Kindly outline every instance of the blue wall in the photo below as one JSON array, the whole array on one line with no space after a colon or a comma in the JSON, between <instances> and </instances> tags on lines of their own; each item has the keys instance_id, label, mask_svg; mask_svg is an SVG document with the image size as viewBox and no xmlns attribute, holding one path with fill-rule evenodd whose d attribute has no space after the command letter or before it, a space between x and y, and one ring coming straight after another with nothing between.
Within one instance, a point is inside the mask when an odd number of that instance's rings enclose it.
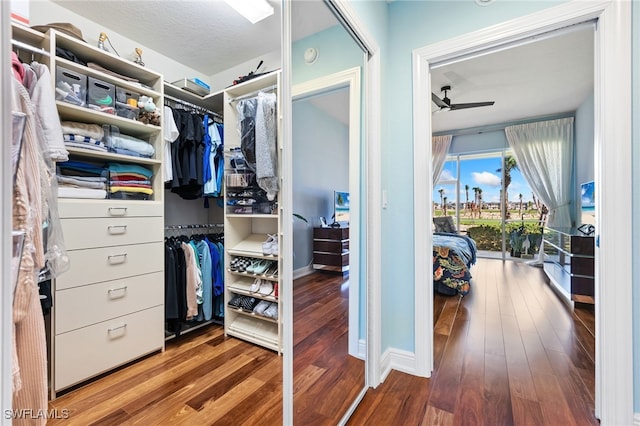
<instances>
[{"instance_id":1,"label":"blue wall","mask_svg":"<svg viewBox=\"0 0 640 426\"><path fill-rule=\"evenodd\" d=\"M297 84L355 67L361 67L364 62L364 54L345 30L339 24L326 30L295 42L292 47L292 85ZM319 53L317 61L312 64L305 64L303 55L306 48L315 47Z\"/></svg>"},{"instance_id":2,"label":"blue wall","mask_svg":"<svg viewBox=\"0 0 640 426\"><path fill-rule=\"evenodd\" d=\"M388 53L382 61L385 65L383 85L385 89L383 103L382 181L388 195L388 207L382 214L383 265L382 280L383 317L382 346L414 351L413 304L407 302L406 296L413 293L414 274L413 249L413 227L398 227L397 223L413 223L413 169L406 166L412 163L412 82L411 55L413 49L444 40L552 6L558 2L497 2L485 7L478 6L472 1L428 1L424 2L396 1L389 4L389 32Z\"/></svg>"},{"instance_id":3,"label":"blue wall","mask_svg":"<svg viewBox=\"0 0 640 426\"><path fill-rule=\"evenodd\" d=\"M362 69L365 62L365 54L341 25L337 25L295 42L292 47L292 84L297 84L345 70L358 67ZM365 233L361 233L360 254L359 300L360 304L359 309L360 314L358 335L360 339L366 338L366 285L367 281L366 266L366 247L363 243ZM319 53L317 61L312 64L305 64L303 55L305 50L311 46L317 49ZM366 197L365 188L361 187L361 205L365 205ZM361 182L364 182L364 161L361 157L360 163L361 173ZM298 228L299 224L294 224L294 234ZM364 219L361 214L359 223L363 224ZM293 236L301 244L300 236ZM298 260L294 260L294 267L298 267ZM361 121L361 136L363 133L363 121Z\"/></svg>"},{"instance_id":4,"label":"blue wall","mask_svg":"<svg viewBox=\"0 0 640 426\"><path fill-rule=\"evenodd\" d=\"M315 106L308 99L293 101L293 211L305 217L310 223L306 224L302 221L294 220L293 244L294 248L294 270L308 266L312 261L312 227L319 225L319 216L325 216L330 223L333 212L333 190L348 190L349 182L349 150L348 127Z\"/></svg>"},{"instance_id":5,"label":"blue wall","mask_svg":"<svg viewBox=\"0 0 640 426\"><path fill-rule=\"evenodd\" d=\"M398 227L397 223L411 223L413 219L412 180L414 170L406 165L411 163L412 114L411 50L563 3L563 1L496 2L486 7L477 6L474 1L408 1L398 0L388 4L386 12L381 11L383 1L352 1L353 8L380 45L383 68L382 97L383 134L382 139L382 168L383 188L388 190L389 208L382 212L383 269L382 286L383 311L382 350L392 347L413 352L413 303L406 303L406 295L413 295L413 236L411 227ZM633 88L633 182L640 182L640 24L640 2L632 1L633 42L632 72ZM640 370L640 309L640 291L636 291L640 264L640 224L640 194L638 185L634 185L633 213L634 221L632 231L634 258L633 274L634 336L634 371ZM640 374L634 373L635 412L640 412ZM388 26L384 27L384 15L388 15Z\"/></svg>"}]
</instances>

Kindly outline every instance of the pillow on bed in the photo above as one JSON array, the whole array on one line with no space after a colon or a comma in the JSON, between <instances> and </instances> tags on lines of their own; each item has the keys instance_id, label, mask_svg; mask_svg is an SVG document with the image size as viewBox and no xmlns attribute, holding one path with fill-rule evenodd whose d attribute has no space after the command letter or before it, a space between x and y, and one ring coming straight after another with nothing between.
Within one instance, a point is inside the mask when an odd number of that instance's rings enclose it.
<instances>
[{"instance_id":1,"label":"pillow on bed","mask_svg":"<svg viewBox=\"0 0 640 426\"><path fill-rule=\"evenodd\" d=\"M434 217L433 220L435 227L435 232L448 233L457 233L453 220L452 216L444 216L442 217Z\"/></svg>"}]
</instances>

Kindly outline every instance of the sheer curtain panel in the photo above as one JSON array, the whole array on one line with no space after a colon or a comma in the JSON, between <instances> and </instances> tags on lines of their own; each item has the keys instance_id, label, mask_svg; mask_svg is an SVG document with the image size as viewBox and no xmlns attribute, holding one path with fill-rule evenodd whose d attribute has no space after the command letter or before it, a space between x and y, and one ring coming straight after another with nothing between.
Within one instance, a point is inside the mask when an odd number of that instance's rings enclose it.
<instances>
[{"instance_id":1,"label":"sheer curtain panel","mask_svg":"<svg viewBox=\"0 0 640 426\"><path fill-rule=\"evenodd\" d=\"M438 180L442 172L452 139L452 135L444 135L440 136L432 136L432 152L433 174L433 183L435 184Z\"/></svg>"},{"instance_id":2,"label":"sheer curtain panel","mask_svg":"<svg viewBox=\"0 0 640 426\"><path fill-rule=\"evenodd\" d=\"M510 146L514 151L518 166L536 195L549 208L548 224L557 227L571 227L570 205L572 197L571 183L572 179L573 139L573 126L574 118L569 118L510 126L505 128L506 137Z\"/></svg>"}]
</instances>

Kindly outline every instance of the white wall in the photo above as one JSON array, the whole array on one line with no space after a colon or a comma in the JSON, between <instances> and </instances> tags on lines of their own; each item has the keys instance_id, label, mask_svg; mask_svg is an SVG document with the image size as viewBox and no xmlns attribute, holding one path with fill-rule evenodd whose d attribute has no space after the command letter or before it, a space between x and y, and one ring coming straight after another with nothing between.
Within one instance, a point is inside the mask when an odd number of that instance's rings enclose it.
<instances>
[{"instance_id":1,"label":"white wall","mask_svg":"<svg viewBox=\"0 0 640 426\"><path fill-rule=\"evenodd\" d=\"M189 76L201 75L197 71L171 59L129 38L110 29L107 25L89 20L59 5L48 0L31 0L30 7L30 25L44 25L54 22L70 22L81 30L84 39L88 44L96 46L100 32L106 32L111 42L122 57L131 60L135 58L134 49L139 46L143 51L143 57L146 67L163 75L165 80L171 82Z\"/></svg>"},{"instance_id":2,"label":"white wall","mask_svg":"<svg viewBox=\"0 0 640 426\"><path fill-rule=\"evenodd\" d=\"M580 106L575 113L575 138L576 180L578 184L594 179L594 153L593 149L594 137L594 96L593 92Z\"/></svg>"},{"instance_id":3,"label":"white wall","mask_svg":"<svg viewBox=\"0 0 640 426\"><path fill-rule=\"evenodd\" d=\"M238 65L232 67L220 73L212 75L209 77L211 89L211 93L218 92L233 84L233 81L256 70L256 67L259 65L260 61L264 61L258 72L259 73L277 70L281 68L281 53L280 50L272 52Z\"/></svg>"}]
</instances>

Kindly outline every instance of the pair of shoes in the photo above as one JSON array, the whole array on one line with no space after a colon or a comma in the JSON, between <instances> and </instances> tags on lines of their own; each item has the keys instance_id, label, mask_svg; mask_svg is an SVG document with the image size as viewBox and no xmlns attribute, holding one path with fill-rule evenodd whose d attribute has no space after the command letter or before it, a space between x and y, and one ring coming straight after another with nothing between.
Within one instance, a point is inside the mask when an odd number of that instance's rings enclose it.
<instances>
[{"instance_id":1,"label":"pair of shoes","mask_svg":"<svg viewBox=\"0 0 640 426\"><path fill-rule=\"evenodd\" d=\"M271 302L265 300L261 300L256 306L253 311L256 314L265 316L264 315L265 310L271 306Z\"/></svg>"},{"instance_id":2,"label":"pair of shoes","mask_svg":"<svg viewBox=\"0 0 640 426\"><path fill-rule=\"evenodd\" d=\"M230 263L230 270L233 271L240 272L244 272L246 271L248 267L252 265L252 261L250 258L242 257L235 257Z\"/></svg>"},{"instance_id":3,"label":"pair of shoes","mask_svg":"<svg viewBox=\"0 0 640 426\"><path fill-rule=\"evenodd\" d=\"M256 305L260 302L260 300L253 297L247 296L242 296L243 298L240 303L240 307L243 311L251 313Z\"/></svg>"},{"instance_id":4,"label":"pair of shoes","mask_svg":"<svg viewBox=\"0 0 640 426\"><path fill-rule=\"evenodd\" d=\"M229 307L237 309L241 309L248 312L253 312L253 308L258 304L260 300L250 296L239 295L235 295L228 303Z\"/></svg>"},{"instance_id":5,"label":"pair of shoes","mask_svg":"<svg viewBox=\"0 0 640 426\"><path fill-rule=\"evenodd\" d=\"M278 304L276 303L271 303L271 305L269 306L264 310L262 315L263 315L269 318L276 320L278 319Z\"/></svg>"},{"instance_id":6,"label":"pair of shoes","mask_svg":"<svg viewBox=\"0 0 640 426\"><path fill-rule=\"evenodd\" d=\"M262 281L259 288L258 292L260 295L267 296L272 294L274 290L274 284L271 282L267 280L260 280Z\"/></svg>"},{"instance_id":7,"label":"pair of shoes","mask_svg":"<svg viewBox=\"0 0 640 426\"><path fill-rule=\"evenodd\" d=\"M229 306L236 309L240 308L240 305L244 297L245 296L235 295L228 303Z\"/></svg>"},{"instance_id":8,"label":"pair of shoes","mask_svg":"<svg viewBox=\"0 0 640 426\"><path fill-rule=\"evenodd\" d=\"M264 255L271 255L276 256L279 254L278 239L277 235L267 234L268 236L267 240L262 243L262 250Z\"/></svg>"},{"instance_id":9,"label":"pair of shoes","mask_svg":"<svg viewBox=\"0 0 640 426\"><path fill-rule=\"evenodd\" d=\"M278 282L277 282L275 283L274 284L274 289L273 294L275 298L278 298Z\"/></svg>"},{"instance_id":10,"label":"pair of shoes","mask_svg":"<svg viewBox=\"0 0 640 426\"><path fill-rule=\"evenodd\" d=\"M259 260L256 260L250 265L246 268L246 272L249 273L256 275L264 274L264 273L269 267L274 262L269 260L263 259Z\"/></svg>"},{"instance_id":11,"label":"pair of shoes","mask_svg":"<svg viewBox=\"0 0 640 426\"><path fill-rule=\"evenodd\" d=\"M249 291L253 293L257 293L259 291L262 280L257 278L256 278L249 288Z\"/></svg>"},{"instance_id":12,"label":"pair of shoes","mask_svg":"<svg viewBox=\"0 0 640 426\"><path fill-rule=\"evenodd\" d=\"M263 275L266 277L274 278L277 277L278 267L278 266L277 262L274 261L264 273Z\"/></svg>"},{"instance_id":13,"label":"pair of shoes","mask_svg":"<svg viewBox=\"0 0 640 426\"><path fill-rule=\"evenodd\" d=\"M274 284L268 280L264 280L256 278L248 290L252 293L256 293L265 296L271 295L274 290Z\"/></svg>"}]
</instances>

